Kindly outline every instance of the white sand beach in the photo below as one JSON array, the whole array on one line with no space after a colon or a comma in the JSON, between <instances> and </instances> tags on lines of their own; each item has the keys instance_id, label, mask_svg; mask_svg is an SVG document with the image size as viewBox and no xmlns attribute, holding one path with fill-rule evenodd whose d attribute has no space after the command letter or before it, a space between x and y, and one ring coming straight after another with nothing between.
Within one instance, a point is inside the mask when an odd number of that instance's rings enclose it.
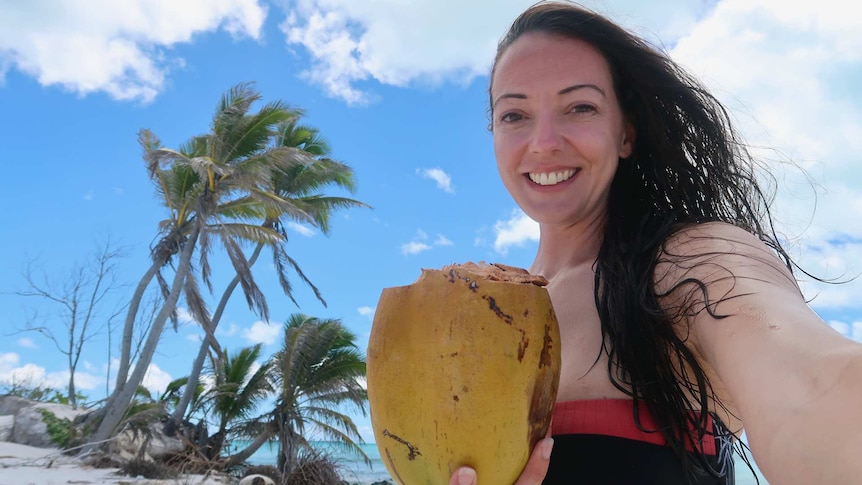
<instances>
[{"instance_id":1,"label":"white sand beach","mask_svg":"<svg viewBox=\"0 0 862 485\"><path fill-rule=\"evenodd\" d=\"M84 465L79 458L64 455L57 449L40 448L7 442L0 442L0 485L68 485L72 484L83 485L224 485L237 482L236 480L220 476L187 475L180 478L158 480L122 476L116 475L117 469L107 468L95 468Z\"/></svg>"}]
</instances>

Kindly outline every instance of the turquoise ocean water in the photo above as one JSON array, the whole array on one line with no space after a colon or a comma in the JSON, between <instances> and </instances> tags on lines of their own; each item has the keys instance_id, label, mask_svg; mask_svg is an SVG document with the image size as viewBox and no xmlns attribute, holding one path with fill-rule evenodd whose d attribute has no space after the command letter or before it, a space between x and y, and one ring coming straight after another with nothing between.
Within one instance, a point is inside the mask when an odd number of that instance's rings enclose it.
<instances>
[{"instance_id":1,"label":"turquoise ocean water","mask_svg":"<svg viewBox=\"0 0 862 485\"><path fill-rule=\"evenodd\" d=\"M371 461L371 466L365 463L362 458L354 454L347 453L341 448L329 442L311 442L315 449L332 457L339 466L339 471L343 479L351 485L366 485L387 480L394 484L382 461L376 444L365 444L359 445ZM277 460L278 447L265 445L249 458L249 463L256 465L275 465Z\"/></svg>"},{"instance_id":2,"label":"turquoise ocean water","mask_svg":"<svg viewBox=\"0 0 862 485\"><path fill-rule=\"evenodd\" d=\"M387 480L394 484L395 482L389 475L382 461L378 450L375 444L361 444L363 450L373 462L370 467L360 458L354 455L347 454L331 443L325 442L313 442L313 446L318 450L334 457L341 466L340 472L344 480L353 485L369 485L376 482ZM265 445L250 458L249 462L253 464L270 465L275 465L277 458L277 447ZM736 485L755 485L757 482L745 463L736 456ZM766 481L755 467L755 471L761 485L769 485Z\"/></svg>"}]
</instances>

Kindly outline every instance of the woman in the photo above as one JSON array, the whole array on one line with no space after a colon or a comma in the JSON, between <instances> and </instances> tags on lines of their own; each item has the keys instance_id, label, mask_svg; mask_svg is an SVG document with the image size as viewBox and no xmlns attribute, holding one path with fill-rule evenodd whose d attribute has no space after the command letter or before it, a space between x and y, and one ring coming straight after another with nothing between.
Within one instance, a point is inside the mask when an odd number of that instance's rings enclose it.
<instances>
[{"instance_id":1,"label":"woman","mask_svg":"<svg viewBox=\"0 0 862 485\"><path fill-rule=\"evenodd\" d=\"M704 88L661 53L604 18L569 3L549 2L535 5L520 16L499 44L490 85L491 126L500 176L513 199L541 228L538 252L530 271L545 276L561 327L563 366L551 437L538 443L517 484L665 484L733 484L732 450L744 428L755 460L771 484L862 484L862 436L844 431L862 419L862 346L830 329L807 305L792 274L793 265L774 234L767 203L756 182L753 163L730 126L725 110ZM476 471L461 467L452 477L451 484L476 484Z\"/></svg>"}]
</instances>

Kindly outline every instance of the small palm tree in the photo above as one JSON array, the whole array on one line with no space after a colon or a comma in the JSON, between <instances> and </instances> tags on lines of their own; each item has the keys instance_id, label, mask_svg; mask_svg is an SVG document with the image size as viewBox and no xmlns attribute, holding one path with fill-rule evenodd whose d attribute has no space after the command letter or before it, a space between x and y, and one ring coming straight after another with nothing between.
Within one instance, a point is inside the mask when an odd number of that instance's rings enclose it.
<instances>
[{"instance_id":1,"label":"small palm tree","mask_svg":"<svg viewBox=\"0 0 862 485\"><path fill-rule=\"evenodd\" d=\"M269 376L270 370L270 363L259 364L261 353L261 344L240 349L237 353L227 355L226 359L215 361L215 365L220 365L221 369L214 369L213 376L214 384L202 399L210 404L210 412L217 420L217 431L210 439L208 445L208 457L214 460L219 454L232 425L242 427L253 415L260 403L270 395L273 390Z\"/></svg>"},{"instance_id":2,"label":"small palm tree","mask_svg":"<svg viewBox=\"0 0 862 485\"><path fill-rule=\"evenodd\" d=\"M355 344L356 337L351 333L337 319L321 319L301 314L292 314L285 325L285 339L283 348L272 358L275 381L279 394L273 414L277 428L280 451L279 458L279 467L285 475L293 469L301 452L311 447L305 436L310 427L320 433L323 439L339 443L348 449L369 460L357 443L361 438L351 418L338 410L343 404L351 405L365 415L368 394L361 383L366 374L366 365L364 357Z\"/></svg>"},{"instance_id":3,"label":"small palm tree","mask_svg":"<svg viewBox=\"0 0 862 485\"><path fill-rule=\"evenodd\" d=\"M356 337L336 319L321 319L301 314L293 314L284 325L284 346L271 358L271 374L277 394L273 409L259 420L255 431L259 433L250 447L228 458L228 466L240 463L253 454L264 442L276 439L279 444L279 469L284 474L289 474L296 464L302 452L312 449L307 437L312 433L321 439L338 443L347 450L361 456L366 462L371 463L360 447L361 436L349 415L344 412L345 405L366 414L367 393L363 385L366 368L365 359L355 343Z\"/></svg>"}]
</instances>

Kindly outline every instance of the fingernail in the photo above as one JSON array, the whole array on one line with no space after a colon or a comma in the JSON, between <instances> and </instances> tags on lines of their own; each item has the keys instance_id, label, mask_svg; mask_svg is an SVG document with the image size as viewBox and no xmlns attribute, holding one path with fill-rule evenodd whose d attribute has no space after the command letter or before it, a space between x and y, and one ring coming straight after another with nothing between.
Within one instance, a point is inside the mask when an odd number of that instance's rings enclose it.
<instances>
[{"instance_id":1,"label":"fingernail","mask_svg":"<svg viewBox=\"0 0 862 485\"><path fill-rule=\"evenodd\" d=\"M472 485L476 483L476 473L473 469L469 468L461 468L458 473L458 481L459 485Z\"/></svg>"},{"instance_id":2,"label":"fingernail","mask_svg":"<svg viewBox=\"0 0 862 485\"><path fill-rule=\"evenodd\" d=\"M553 438L546 438L542 440L541 447L541 455L544 460L549 460L551 456L553 445Z\"/></svg>"}]
</instances>

